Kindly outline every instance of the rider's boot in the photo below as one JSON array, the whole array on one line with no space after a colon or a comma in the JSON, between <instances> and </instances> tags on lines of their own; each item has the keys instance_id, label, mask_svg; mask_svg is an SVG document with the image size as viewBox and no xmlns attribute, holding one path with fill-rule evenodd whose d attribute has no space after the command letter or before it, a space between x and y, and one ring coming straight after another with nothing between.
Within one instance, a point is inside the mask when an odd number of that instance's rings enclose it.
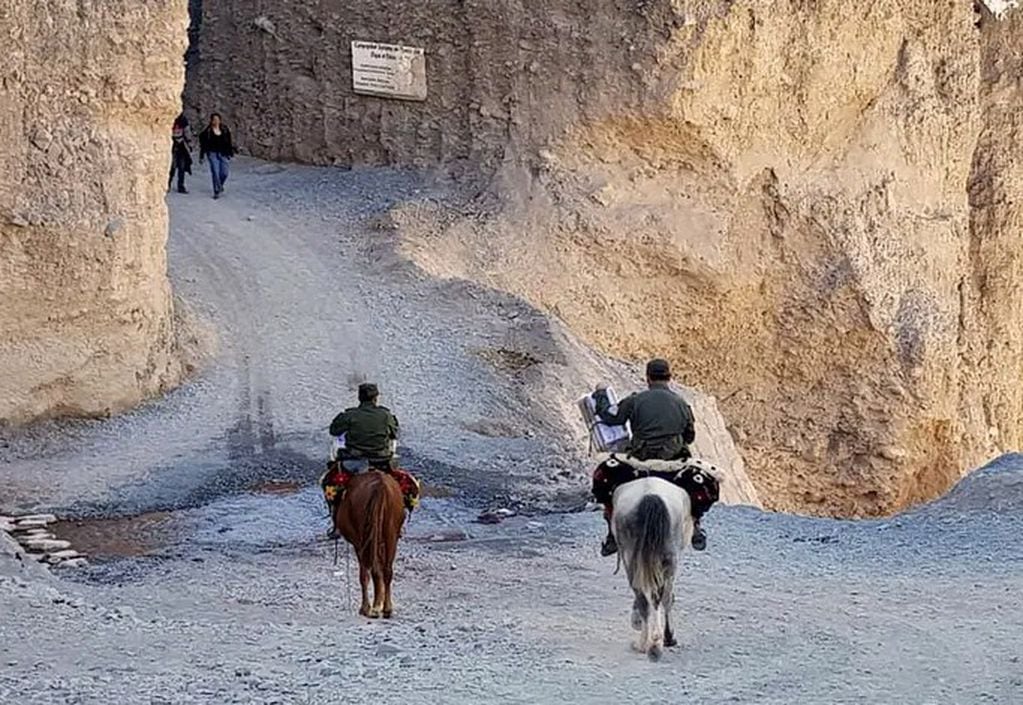
<instances>
[{"instance_id":1,"label":"rider's boot","mask_svg":"<svg viewBox=\"0 0 1023 705\"><path fill-rule=\"evenodd\" d=\"M705 533L700 525L700 520L694 520L694 531L691 543L693 549L697 551L701 551L705 550L707 541L706 535Z\"/></svg>"},{"instance_id":2,"label":"rider's boot","mask_svg":"<svg viewBox=\"0 0 1023 705\"><path fill-rule=\"evenodd\" d=\"M340 499L339 498L335 498L334 502L330 504L330 512L329 517L330 523L330 527L327 533L327 540L337 540L341 538L341 536L336 527L336 514Z\"/></svg>"},{"instance_id":3,"label":"rider's boot","mask_svg":"<svg viewBox=\"0 0 1023 705\"><path fill-rule=\"evenodd\" d=\"M604 516L608 524L608 533L601 546L601 556L606 557L615 554L618 550L616 540L611 529L611 519L612 509L610 506L606 506L604 510Z\"/></svg>"},{"instance_id":4,"label":"rider's boot","mask_svg":"<svg viewBox=\"0 0 1023 705\"><path fill-rule=\"evenodd\" d=\"M603 542L601 546L601 556L606 557L617 553L618 549L615 537L609 530L608 534Z\"/></svg>"},{"instance_id":5,"label":"rider's boot","mask_svg":"<svg viewBox=\"0 0 1023 705\"><path fill-rule=\"evenodd\" d=\"M327 533L327 540L335 540L341 538L340 534L337 530L335 522L334 513L335 510L332 506L332 510L329 518L330 522L330 527Z\"/></svg>"}]
</instances>

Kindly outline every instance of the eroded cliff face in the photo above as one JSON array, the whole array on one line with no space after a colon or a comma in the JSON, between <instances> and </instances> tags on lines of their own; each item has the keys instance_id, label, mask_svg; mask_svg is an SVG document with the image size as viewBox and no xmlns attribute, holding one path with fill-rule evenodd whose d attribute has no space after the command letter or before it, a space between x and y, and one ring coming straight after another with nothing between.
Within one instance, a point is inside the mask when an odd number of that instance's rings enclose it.
<instances>
[{"instance_id":1,"label":"eroded cliff face","mask_svg":"<svg viewBox=\"0 0 1023 705\"><path fill-rule=\"evenodd\" d=\"M972 3L882 0L864 5L840 0L597 0L584 4L551 0L540 12L512 2L339 3L298 1L283 11L249 0L204 4L201 59L188 93L197 109L230 111L248 149L259 156L338 164L466 165L490 178L472 217L431 204L409 204L394 213L406 254L435 275L470 278L525 297L609 352L640 360L654 354L670 356L686 383L717 395L765 506L845 516L886 513L943 492L965 469L1018 444L1023 405L1017 383L1023 368L1018 279L1020 228L1019 20L1010 9L1001 23ZM424 46L430 95L425 103L401 103L352 93L348 43L355 38Z\"/></svg>"},{"instance_id":2,"label":"eroded cliff face","mask_svg":"<svg viewBox=\"0 0 1023 705\"><path fill-rule=\"evenodd\" d=\"M679 20L640 73L662 92L658 110L620 110L574 126L538 155L531 177L505 180L511 206L481 227L477 218L454 224L410 207L403 212L409 254L434 274L473 278L517 293L555 313L604 349L638 358L667 353L688 382L718 396L765 505L782 510L865 516L890 512L944 492L964 471L1003 450L1019 447L1023 406L1018 381L1023 370L1019 270L1021 223L1019 52L1023 39L1016 17L1001 24L963 4L876 2L865 8L838 1L810 3L751 1L728 3L674 2Z\"/></svg>"},{"instance_id":3,"label":"eroded cliff face","mask_svg":"<svg viewBox=\"0 0 1023 705\"><path fill-rule=\"evenodd\" d=\"M1020 425L1023 406L1023 385L1018 384L1023 367L1023 287L1021 281L1023 258L1023 9L1011 9L1015 4L1000 3L1003 20L995 22L987 14L981 24L980 61L979 130L968 184L969 210L969 267L963 274L963 303L960 316L966 337L974 342L965 349L962 364L967 370L961 403L978 424L987 425L998 449L1017 450L1023 441Z\"/></svg>"},{"instance_id":4,"label":"eroded cliff face","mask_svg":"<svg viewBox=\"0 0 1023 705\"><path fill-rule=\"evenodd\" d=\"M0 44L5 54L0 66L0 376L0 422L20 422L53 415L102 415L124 408L177 382L183 369L176 352L171 294L166 274L167 215L164 200L169 159L168 134L170 122L179 110L188 17L186 0L151 3L110 0L100 3L41 3L34 0L6 0L0 6Z\"/></svg>"}]
</instances>

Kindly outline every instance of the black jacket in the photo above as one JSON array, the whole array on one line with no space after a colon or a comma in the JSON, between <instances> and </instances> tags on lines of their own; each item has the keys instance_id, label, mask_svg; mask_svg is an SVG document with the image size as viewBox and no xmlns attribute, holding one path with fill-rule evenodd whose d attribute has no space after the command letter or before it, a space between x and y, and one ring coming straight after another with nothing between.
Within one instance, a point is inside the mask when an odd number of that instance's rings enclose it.
<instances>
[{"instance_id":1,"label":"black jacket","mask_svg":"<svg viewBox=\"0 0 1023 705\"><path fill-rule=\"evenodd\" d=\"M227 127L222 125L220 135L214 134L211 127L207 126L199 136L200 154L200 161L208 154L217 153L228 158L234 156L235 151L230 131Z\"/></svg>"},{"instance_id":2,"label":"black jacket","mask_svg":"<svg viewBox=\"0 0 1023 705\"><path fill-rule=\"evenodd\" d=\"M688 446L695 441L694 415L688 404L665 383L655 382L647 390L630 395L618 403L617 408L613 408L605 392L598 392L594 395L597 415L604 423L611 425L623 425L628 421L631 427L633 438L629 448L630 453L639 460L656 459L681 459L690 457Z\"/></svg>"}]
</instances>

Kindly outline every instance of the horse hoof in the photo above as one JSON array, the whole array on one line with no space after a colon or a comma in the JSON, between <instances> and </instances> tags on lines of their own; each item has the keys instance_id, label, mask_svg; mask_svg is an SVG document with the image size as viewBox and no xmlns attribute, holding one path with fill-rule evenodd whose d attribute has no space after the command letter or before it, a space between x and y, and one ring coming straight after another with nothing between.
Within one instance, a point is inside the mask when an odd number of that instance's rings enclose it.
<instances>
[{"instance_id":1,"label":"horse hoof","mask_svg":"<svg viewBox=\"0 0 1023 705\"><path fill-rule=\"evenodd\" d=\"M393 610L384 610L382 613L382 617L385 619L391 619L393 616Z\"/></svg>"},{"instance_id":2,"label":"horse hoof","mask_svg":"<svg viewBox=\"0 0 1023 705\"><path fill-rule=\"evenodd\" d=\"M366 607L360 607L359 611L358 612L360 616L362 616L366 617L370 616L370 610Z\"/></svg>"},{"instance_id":3,"label":"horse hoof","mask_svg":"<svg viewBox=\"0 0 1023 705\"><path fill-rule=\"evenodd\" d=\"M665 647L678 647L678 641L673 637L666 637L665 642Z\"/></svg>"},{"instance_id":4,"label":"horse hoof","mask_svg":"<svg viewBox=\"0 0 1023 705\"><path fill-rule=\"evenodd\" d=\"M659 661L662 655L662 648L658 645L655 644L650 647L647 652L648 659L652 662L656 662Z\"/></svg>"}]
</instances>

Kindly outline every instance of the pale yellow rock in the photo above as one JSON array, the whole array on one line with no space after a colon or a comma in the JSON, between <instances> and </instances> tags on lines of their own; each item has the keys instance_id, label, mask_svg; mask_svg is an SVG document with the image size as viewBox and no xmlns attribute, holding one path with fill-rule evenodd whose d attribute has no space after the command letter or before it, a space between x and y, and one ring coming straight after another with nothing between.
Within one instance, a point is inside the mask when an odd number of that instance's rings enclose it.
<instances>
[{"instance_id":1,"label":"pale yellow rock","mask_svg":"<svg viewBox=\"0 0 1023 705\"><path fill-rule=\"evenodd\" d=\"M447 225L423 207L401 207L391 216L401 227L404 253L435 276L468 278L521 296L608 352L639 361L654 355L669 357L684 383L712 393L742 442L741 452L763 504L773 509L858 516L888 513L942 493L967 469L1023 443L1023 288L1018 276L1023 252L1023 96L1018 79L1023 65L1023 19L1011 10L1001 22L977 20L969 3L924 3L883 0L865 5L833 0L804 5L768 0L738 0L728 5L698 1L673 4L696 23L680 23L657 46L642 99L611 104L583 119L567 117L538 174L524 177L507 168L496 182L505 208L483 226L478 219ZM615 194L614 201L595 203L594 185ZM604 86L616 86L622 74L609 70Z\"/></svg>"},{"instance_id":2,"label":"pale yellow rock","mask_svg":"<svg viewBox=\"0 0 1023 705\"><path fill-rule=\"evenodd\" d=\"M169 127L179 108L188 17L186 0L147 2L52 3L29 0L3 0L0 9L0 165L0 414L0 422L21 422L54 415L107 415L176 384L183 367L175 352L172 302L166 271L167 212L163 201L169 166Z\"/></svg>"}]
</instances>

